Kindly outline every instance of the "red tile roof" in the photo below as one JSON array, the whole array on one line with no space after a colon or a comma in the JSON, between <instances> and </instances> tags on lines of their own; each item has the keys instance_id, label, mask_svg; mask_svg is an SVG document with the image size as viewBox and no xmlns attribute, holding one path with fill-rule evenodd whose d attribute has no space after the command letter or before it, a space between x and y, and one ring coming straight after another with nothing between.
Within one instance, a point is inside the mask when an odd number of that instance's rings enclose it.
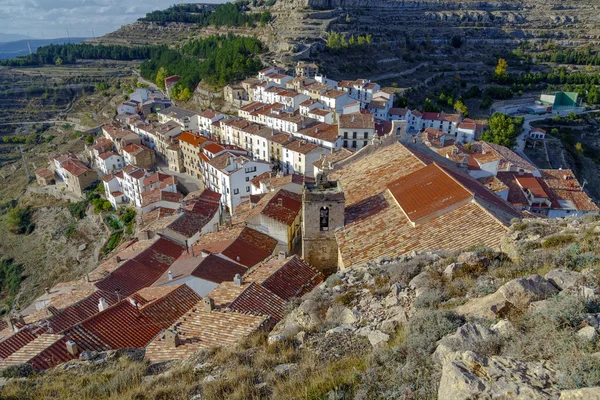
<instances>
[{"instance_id":1,"label":"red tile roof","mask_svg":"<svg viewBox=\"0 0 600 400\"><path fill-rule=\"evenodd\" d=\"M278 255L270 258L248 271L244 278L258 283L285 300L289 300L295 297L300 297L309 292L323 281L323 274L314 268L304 260L295 255L281 260Z\"/></svg>"},{"instance_id":2,"label":"red tile roof","mask_svg":"<svg viewBox=\"0 0 600 400\"><path fill-rule=\"evenodd\" d=\"M414 224L419 223L427 217L434 217L460 206L471 200L473 196L436 164L432 164L411 174L407 175L392 183L387 187L407 217Z\"/></svg>"},{"instance_id":3,"label":"red tile roof","mask_svg":"<svg viewBox=\"0 0 600 400\"><path fill-rule=\"evenodd\" d=\"M302 199L301 195L281 189L272 196L266 196L257 203L256 208L262 215L291 227L302 207Z\"/></svg>"},{"instance_id":4,"label":"red tile roof","mask_svg":"<svg viewBox=\"0 0 600 400\"><path fill-rule=\"evenodd\" d=\"M81 161L77 160L68 160L61 163L61 167L72 175L77 177L78 176L82 175L88 172L92 172L94 171L84 165Z\"/></svg>"},{"instance_id":5,"label":"red tile roof","mask_svg":"<svg viewBox=\"0 0 600 400\"><path fill-rule=\"evenodd\" d=\"M263 260L272 254L278 242L269 236L253 229L245 227L230 245L221 252L221 254L247 267L251 267Z\"/></svg>"},{"instance_id":6,"label":"red tile roof","mask_svg":"<svg viewBox=\"0 0 600 400\"><path fill-rule=\"evenodd\" d=\"M220 204L199 199L192 204L187 204L186 209L183 214L167 226L167 228L184 236L190 238L202 230L203 227L210 221L211 221L219 209L219 205Z\"/></svg>"},{"instance_id":7,"label":"red tile roof","mask_svg":"<svg viewBox=\"0 0 600 400\"><path fill-rule=\"evenodd\" d=\"M213 154L214 155L221 152L225 150L226 149L222 146L216 143L210 143L203 147L204 150Z\"/></svg>"},{"instance_id":8,"label":"red tile roof","mask_svg":"<svg viewBox=\"0 0 600 400\"><path fill-rule=\"evenodd\" d=\"M223 258L217 255L212 255L212 254L202 259L201 263L191 272L191 275L195 277L217 283L233 280L236 274L242 275L247 271L246 267Z\"/></svg>"},{"instance_id":9,"label":"red tile roof","mask_svg":"<svg viewBox=\"0 0 600 400\"><path fill-rule=\"evenodd\" d=\"M254 282L247 286L237 298L226 307L230 310L238 312L271 317L275 322L279 322L284 317L286 301L264 287Z\"/></svg>"},{"instance_id":10,"label":"red tile roof","mask_svg":"<svg viewBox=\"0 0 600 400\"><path fill-rule=\"evenodd\" d=\"M98 289L106 292L115 293L115 290L120 289L120 296L124 297L152 284L165 272L176 259L180 257L184 249L182 246L170 240L164 238L160 238L148 248L131 260L127 261L108 276L95 284Z\"/></svg>"},{"instance_id":11,"label":"red tile roof","mask_svg":"<svg viewBox=\"0 0 600 400\"><path fill-rule=\"evenodd\" d=\"M148 190L142 193L142 206L145 207L151 204L163 201L164 202L176 203L180 203L183 197L182 193L174 192L169 192L161 189L160 187L154 189Z\"/></svg>"},{"instance_id":12,"label":"red tile roof","mask_svg":"<svg viewBox=\"0 0 600 400\"><path fill-rule=\"evenodd\" d=\"M369 113L370 114L358 113L351 113L339 116L339 129L374 129L375 127L374 115Z\"/></svg>"},{"instance_id":13,"label":"red tile roof","mask_svg":"<svg viewBox=\"0 0 600 400\"><path fill-rule=\"evenodd\" d=\"M200 147L200 145L204 143L209 140L208 139L202 136L191 133L192 132L185 132L181 133L178 137L180 141L190 144L195 147Z\"/></svg>"}]
</instances>

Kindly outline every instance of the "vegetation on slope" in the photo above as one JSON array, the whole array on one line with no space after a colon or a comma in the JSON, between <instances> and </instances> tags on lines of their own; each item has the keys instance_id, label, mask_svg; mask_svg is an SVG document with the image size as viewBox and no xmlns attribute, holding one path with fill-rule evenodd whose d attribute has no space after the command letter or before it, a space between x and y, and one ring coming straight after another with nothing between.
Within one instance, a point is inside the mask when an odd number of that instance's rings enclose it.
<instances>
[{"instance_id":1,"label":"vegetation on slope","mask_svg":"<svg viewBox=\"0 0 600 400\"><path fill-rule=\"evenodd\" d=\"M172 22L192 23L204 26L208 26L212 25L217 27L224 26L240 26L253 27L259 22L262 26L271 20L271 15L268 10L262 13L255 13L247 14L243 12L248 3L241 2L221 4L215 7L207 7L194 4L182 4L174 5L164 10L157 10L146 14L145 18L139 18L140 21L165 23Z\"/></svg>"},{"instance_id":2,"label":"vegetation on slope","mask_svg":"<svg viewBox=\"0 0 600 400\"><path fill-rule=\"evenodd\" d=\"M263 51L261 43L258 39L230 34L226 36L215 36L191 41L181 47L179 51L166 49L149 60L142 63L140 67L141 74L144 78L154 81L160 86L164 88L164 78L170 75L180 75L181 79L172 90L173 96L178 99L183 100L190 98L198 83L202 80L210 85L224 85L232 81L256 74L262 65L257 55Z\"/></svg>"}]
</instances>

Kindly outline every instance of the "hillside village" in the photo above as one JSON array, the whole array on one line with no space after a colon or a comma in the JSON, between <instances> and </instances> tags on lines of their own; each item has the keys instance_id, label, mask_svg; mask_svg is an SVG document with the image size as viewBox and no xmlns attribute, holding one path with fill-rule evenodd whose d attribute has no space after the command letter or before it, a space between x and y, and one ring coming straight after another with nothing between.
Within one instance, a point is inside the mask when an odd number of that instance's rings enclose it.
<instances>
[{"instance_id":1,"label":"hillside village","mask_svg":"<svg viewBox=\"0 0 600 400\"><path fill-rule=\"evenodd\" d=\"M436 250L453 252L475 247L498 248L514 220L524 218L546 219L597 214L600 210L570 170L539 169L515 150L478 140L486 126L459 114L432 113L394 107L394 94L367 80L334 82L320 74L315 64L299 63L292 73L268 66L254 77L224 88L226 99L239 110L236 117L208 109L198 113L173 104L168 89L179 77L166 77L165 92L140 87L117 107L115 120L102 126L83 154L55 154L46 167L35 171L38 186L58 186L78 197L100 180L106 199L114 209L130 207L137 211L136 236L125 240L91 272L76 280L52 286L28 308L14 310L0 327L0 368L26 364L39 372L72 360L92 359L100 352L125 348L145 348L144 357L154 363L183 359L202 349L234 345L258 332L269 332L280 323L299 298L324 285L327 276L385 260ZM365 334L373 344L390 337L379 327L369 326ZM540 129L527 132L528 140L545 140Z\"/></svg>"}]
</instances>

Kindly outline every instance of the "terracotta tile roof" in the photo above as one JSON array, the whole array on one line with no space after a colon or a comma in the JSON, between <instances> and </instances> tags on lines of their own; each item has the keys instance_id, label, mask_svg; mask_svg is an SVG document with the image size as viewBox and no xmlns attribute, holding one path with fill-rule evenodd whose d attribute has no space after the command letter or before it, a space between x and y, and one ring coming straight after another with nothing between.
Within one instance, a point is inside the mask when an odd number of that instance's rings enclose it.
<instances>
[{"instance_id":1,"label":"terracotta tile roof","mask_svg":"<svg viewBox=\"0 0 600 400\"><path fill-rule=\"evenodd\" d=\"M495 176L493 176L489 177L479 178L478 181L487 188L495 193L504 191L509 189L509 187L499 179Z\"/></svg>"},{"instance_id":2,"label":"terracotta tile roof","mask_svg":"<svg viewBox=\"0 0 600 400\"><path fill-rule=\"evenodd\" d=\"M48 179L48 178L52 178L54 177L54 173L48 169L46 168L42 168L37 170L36 169L35 174L38 176Z\"/></svg>"},{"instance_id":3,"label":"terracotta tile roof","mask_svg":"<svg viewBox=\"0 0 600 400\"><path fill-rule=\"evenodd\" d=\"M576 210L585 211L598 211L600 209L583 190L573 172L569 169L565 170L540 170L541 175L541 179L544 185L549 188L553 207L558 208L567 208L567 206L574 206Z\"/></svg>"},{"instance_id":4,"label":"terracotta tile roof","mask_svg":"<svg viewBox=\"0 0 600 400\"><path fill-rule=\"evenodd\" d=\"M281 260L278 255L271 257L248 271L244 278L249 281L258 283L284 300L288 300L295 297L300 297L309 292L322 282L324 278L322 274L301 258L295 255Z\"/></svg>"},{"instance_id":5,"label":"terracotta tile roof","mask_svg":"<svg viewBox=\"0 0 600 400\"><path fill-rule=\"evenodd\" d=\"M204 146L203 150L204 150L215 155L220 152L225 150L226 149L222 146L218 144L214 143L210 143L205 146Z\"/></svg>"},{"instance_id":6,"label":"terracotta tile roof","mask_svg":"<svg viewBox=\"0 0 600 400\"><path fill-rule=\"evenodd\" d=\"M0 359L5 359L17 351L33 341L38 335L33 332L31 328L25 326L25 328L9 336L0 342Z\"/></svg>"},{"instance_id":7,"label":"terracotta tile roof","mask_svg":"<svg viewBox=\"0 0 600 400\"><path fill-rule=\"evenodd\" d=\"M141 215L140 232L145 230L155 232L159 231L163 229L177 218L178 218L177 210L161 207L157 207L157 208L145 214Z\"/></svg>"},{"instance_id":8,"label":"terracotta tile roof","mask_svg":"<svg viewBox=\"0 0 600 400\"><path fill-rule=\"evenodd\" d=\"M333 113L332 111L323 109L313 109L308 112L309 115L314 114L312 115L322 116L326 116Z\"/></svg>"},{"instance_id":9,"label":"terracotta tile roof","mask_svg":"<svg viewBox=\"0 0 600 400\"><path fill-rule=\"evenodd\" d=\"M330 90L321 95L324 97L331 98L333 98L332 99L340 97L346 94L347 93L342 91L336 90Z\"/></svg>"},{"instance_id":10,"label":"terracotta tile roof","mask_svg":"<svg viewBox=\"0 0 600 400\"><path fill-rule=\"evenodd\" d=\"M417 110L412 110L411 113L413 116L418 117L422 117L423 115L423 113Z\"/></svg>"},{"instance_id":11,"label":"terracotta tile roof","mask_svg":"<svg viewBox=\"0 0 600 400\"><path fill-rule=\"evenodd\" d=\"M457 127L460 129L471 130L476 130L476 124L473 122L464 122L464 121L457 125Z\"/></svg>"},{"instance_id":12,"label":"terracotta tile roof","mask_svg":"<svg viewBox=\"0 0 600 400\"><path fill-rule=\"evenodd\" d=\"M184 248L176 243L164 238L160 238L149 247L134 258L126 262L101 281L95 283L96 287L102 291L112 293L119 288L121 297L127 296L145 287L149 286L159 278L183 252Z\"/></svg>"},{"instance_id":13,"label":"terracotta tile roof","mask_svg":"<svg viewBox=\"0 0 600 400\"><path fill-rule=\"evenodd\" d=\"M195 147L201 147L202 144L208 141L208 139L200 135L197 135L187 131L182 133L178 136L180 142L184 142L189 144Z\"/></svg>"},{"instance_id":14,"label":"terracotta tile roof","mask_svg":"<svg viewBox=\"0 0 600 400\"><path fill-rule=\"evenodd\" d=\"M111 157L116 156L116 157L120 157L121 156L117 153L112 151L110 151L98 155L98 157L102 159L103 160L105 160Z\"/></svg>"},{"instance_id":15,"label":"terracotta tile roof","mask_svg":"<svg viewBox=\"0 0 600 400\"><path fill-rule=\"evenodd\" d=\"M221 252L221 254L247 267L251 267L263 260L272 254L276 247L277 241L269 236L253 229L245 227L235 240Z\"/></svg>"},{"instance_id":16,"label":"terracotta tile roof","mask_svg":"<svg viewBox=\"0 0 600 400\"><path fill-rule=\"evenodd\" d=\"M395 143L380 150L349 165L337 171L333 172L330 176L330 180L340 180L346 197L346 208L356 205L378 194L387 189L387 185L401 177L424 167L426 164L410 152L406 147L399 143Z\"/></svg>"},{"instance_id":17,"label":"terracotta tile roof","mask_svg":"<svg viewBox=\"0 0 600 400\"><path fill-rule=\"evenodd\" d=\"M197 200L191 204L188 202L184 212L166 227L175 232L179 233L188 238L190 238L203 229L207 223L211 221L219 209L219 205L220 204L201 200Z\"/></svg>"},{"instance_id":18,"label":"terracotta tile roof","mask_svg":"<svg viewBox=\"0 0 600 400\"><path fill-rule=\"evenodd\" d=\"M463 187L436 164L431 164L426 167L407 175L388 185L388 189L409 220L416 225L462 206L473 199L473 195Z\"/></svg>"},{"instance_id":19,"label":"terracotta tile roof","mask_svg":"<svg viewBox=\"0 0 600 400\"><path fill-rule=\"evenodd\" d=\"M545 134L547 133L546 130L545 130L541 128L534 128L530 131L534 133L536 133L537 132Z\"/></svg>"},{"instance_id":20,"label":"terracotta tile roof","mask_svg":"<svg viewBox=\"0 0 600 400\"><path fill-rule=\"evenodd\" d=\"M339 116L339 129L374 129L375 127L374 117L373 114L355 113L351 113Z\"/></svg>"},{"instance_id":21,"label":"terracotta tile roof","mask_svg":"<svg viewBox=\"0 0 600 400\"><path fill-rule=\"evenodd\" d=\"M214 111L209 109L206 109L200 113L199 116L206 118L211 119L215 118L218 114L218 113Z\"/></svg>"},{"instance_id":22,"label":"terracotta tile roof","mask_svg":"<svg viewBox=\"0 0 600 400\"><path fill-rule=\"evenodd\" d=\"M286 301L264 287L254 282L248 285L237 298L227 305L228 310L243 313L270 317L274 322L278 322L283 319L285 312Z\"/></svg>"},{"instance_id":23,"label":"terracotta tile roof","mask_svg":"<svg viewBox=\"0 0 600 400\"><path fill-rule=\"evenodd\" d=\"M548 199L549 195L547 194L542 186L536 177L530 176L521 176L517 175L515 178L519 186L523 189L529 192L537 198L541 198Z\"/></svg>"},{"instance_id":24,"label":"terracotta tile roof","mask_svg":"<svg viewBox=\"0 0 600 400\"><path fill-rule=\"evenodd\" d=\"M0 368L4 368L13 365L19 365L24 364L30 361L34 358L41 352L63 338L63 335L49 334L41 334L21 348L0 361Z\"/></svg>"},{"instance_id":25,"label":"terracotta tile roof","mask_svg":"<svg viewBox=\"0 0 600 400\"><path fill-rule=\"evenodd\" d=\"M166 202L175 203L179 204L184 196L180 193L176 192L175 193L162 190L161 188L157 188L149 190L142 192L142 207L145 207L151 204L159 202Z\"/></svg>"},{"instance_id":26,"label":"terracotta tile roof","mask_svg":"<svg viewBox=\"0 0 600 400\"><path fill-rule=\"evenodd\" d=\"M499 245L506 232L506 227L476 203L470 202L427 223L413 227L388 191L376 197L379 211L366 217L346 225L343 230L335 233L344 268L375 259L381 256L395 256L407 253L412 250L420 251L442 249L450 251L459 250L475 245L485 245L491 247Z\"/></svg>"},{"instance_id":27,"label":"terracotta tile roof","mask_svg":"<svg viewBox=\"0 0 600 400\"><path fill-rule=\"evenodd\" d=\"M335 142L339 135L338 129L337 125L335 125L324 123L317 123L319 124L312 125L306 128L299 130L298 133L303 135L328 142Z\"/></svg>"},{"instance_id":28,"label":"terracotta tile roof","mask_svg":"<svg viewBox=\"0 0 600 400\"><path fill-rule=\"evenodd\" d=\"M61 167L72 175L77 177L84 174L88 172L93 172L93 170L84 165L81 161L77 160L68 160L61 163Z\"/></svg>"},{"instance_id":29,"label":"terracotta tile roof","mask_svg":"<svg viewBox=\"0 0 600 400\"><path fill-rule=\"evenodd\" d=\"M261 214L264 216L284 224L289 227L292 226L302 207L302 199L301 195L281 189L276 192L271 192L265 195L250 212L248 217L252 217Z\"/></svg>"},{"instance_id":30,"label":"terracotta tile roof","mask_svg":"<svg viewBox=\"0 0 600 400\"><path fill-rule=\"evenodd\" d=\"M289 143L294 140L294 138L292 134L280 132L276 132L271 135L268 139L273 142L283 145Z\"/></svg>"},{"instance_id":31,"label":"terracotta tile roof","mask_svg":"<svg viewBox=\"0 0 600 400\"><path fill-rule=\"evenodd\" d=\"M212 254L204 258L202 262L191 272L191 275L198 278L216 283L220 283L233 280L236 274L242 275L247 271L247 267L241 265Z\"/></svg>"},{"instance_id":32,"label":"terracotta tile roof","mask_svg":"<svg viewBox=\"0 0 600 400\"><path fill-rule=\"evenodd\" d=\"M491 143L486 144L502 157L499 168L503 169L507 169L511 167L523 169L526 172L532 172L538 169L536 167L521 157L511 150L503 146L498 145Z\"/></svg>"},{"instance_id":33,"label":"terracotta tile roof","mask_svg":"<svg viewBox=\"0 0 600 400\"><path fill-rule=\"evenodd\" d=\"M243 338L260 329L267 320L265 317L234 312L214 310L210 312L204 311L202 303L198 303L194 308L187 313L170 328L178 334L180 344L175 348L168 348L165 343L164 335L160 335L147 346L145 357L153 363L176 359L183 359L198 350L221 346L234 346Z\"/></svg>"},{"instance_id":34,"label":"terracotta tile roof","mask_svg":"<svg viewBox=\"0 0 600 400\"><path fill-rule=\"evenodd\" d=\"M316 162L312 164L318 169L323 170L324 162L329 162L334 165L338 161L344 160L354 154L353 152L343 147L338 149L334 149L333 152L327 153L321 156L321 158Z\"/></svg>"},{"instance_id":35,"label":"terracotta tile roof","mask_svg":"<svg viewBox=\"0 0 600 400\"><path fill-rule=\"evenodd\" d=\"M291 151L306 155L307 154L320 147L317 144L311 143L305 140L294 140L283 145L283 147Z\"/></svg>"},{"instance_id":36,"label":"terracotta tile roof","mask_svg":"<svg viewBox=\"0 0 600 400\"><path fill-rule=\"evenodd\" d=\"M438 121L459 122L461 118L461 114L450 114L431 112L423 112L422 116L424 120Z\"/></svg>"},{"instance_id":37,"label":"terracotta tile roof","mask_svg":"<svg viewBox=\"0 0 600 400\"><path fill-rule=\"evenodd\" d=\"M256 176L249 181L257 188L260 188L260 183L265 180L270 179L272 175L271 171L268 171Z\"/></svg>"},{"instance_id":38,"label":"terracotta tile roof","mask_svg":"<svg viewBox=\"0 0 600 400\"><path fill-rule=\"evenodd\" d=\"M151 151L149 148L143 145L138 144L134 143L132 143L128 145L124 147L123 146L123 151L135 156L144 152Z\"/></svg>"},{"instance_id":39,"label":"terracotta tile roof","mask_svg":"<svg viewBox=\"0 0 600 400\"><path fill-rule=\"evenodd\" d=\"M159 172L154 173L145 177L143 181L143 186L149 186L159 182L163 182L167 185L177 185L178 181L176 176L164 174Z\"/></svg>"},{"instance_id":40,"label":"terracotta tile roof","mask_svg":"<svg viewBox=\"0 0 600 400\"><path fill-rule=\"evenodd\" d=\"M440 148L443 146L442 139L446 134L442 131L429 127L423 131L422 135L422 139L423 143L430 147L435 147Z\"/></svg>"},{"instance_id":41,"label":"terracotta tile roof","mask_svg":"<svg viewBox=\"0 0 600 400\"><path fill-rule=\"evenodd\" d=\"M244 282L239 286L235 285L232 281L225 281L220 284L214 289L205 297L209 297L213 299L215 307L223 309L225 308L241 294L252 282L247 280L244 277Z\"/></svg>"}]
</instances>

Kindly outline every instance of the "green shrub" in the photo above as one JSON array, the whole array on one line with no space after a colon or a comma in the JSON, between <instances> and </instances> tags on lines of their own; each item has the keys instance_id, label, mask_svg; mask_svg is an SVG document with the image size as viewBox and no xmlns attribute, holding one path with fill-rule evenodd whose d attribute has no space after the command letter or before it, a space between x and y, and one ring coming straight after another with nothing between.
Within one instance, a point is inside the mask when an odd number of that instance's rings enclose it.
<instances>
[{"instance_id":1,"label":"green shrub","mask_svg":"<svg viewBox=\"0 0 600 400\"><path fill-rule=\"evenodd\" d=\"M79 219L83 219L86 215L87 208L88 206L88 200L84 200L79 202L73 203L68 204L68 209L71 215L75 218Z\"/></svg>"},{"instance_id":2,"label":"green shrub","mask_svg":"<svg viewBox=\"0 0 600 400\"><path fill-rule=\"evenodd\" d=\"M443 337L456 331L463 321L455 312L425 309L422 309L417 311L409 321L408 326L407 345L412 350L426 354L431 354L437 346L436 342Z\"/></svg>"},{"instance_id":3,"label":"green shrub","mask_svg":"<svg viewBox=\"0 0 600 400\"><path fill-rule=\"evenodd\" d=\"M568 234L564 234L560 235L556 235L545 239L542 243L542 247L546 249L561 247L563 247L568 244L571 243L575 240L575 236Z\"/></svg>"},{"instance_id":4,"label":"green shrub","mask_svg":"<svg viewBox=\"0 0 600 400\"><path fill-rule=\"evenodd\" d=\"M31 220L33 214L33 210L28 206L24 207L16 207L10 210L7 214L7 220L8 226L10 231L16 234L30 234L35 228L35 224Z\"/></svg>"}]
</instances>

